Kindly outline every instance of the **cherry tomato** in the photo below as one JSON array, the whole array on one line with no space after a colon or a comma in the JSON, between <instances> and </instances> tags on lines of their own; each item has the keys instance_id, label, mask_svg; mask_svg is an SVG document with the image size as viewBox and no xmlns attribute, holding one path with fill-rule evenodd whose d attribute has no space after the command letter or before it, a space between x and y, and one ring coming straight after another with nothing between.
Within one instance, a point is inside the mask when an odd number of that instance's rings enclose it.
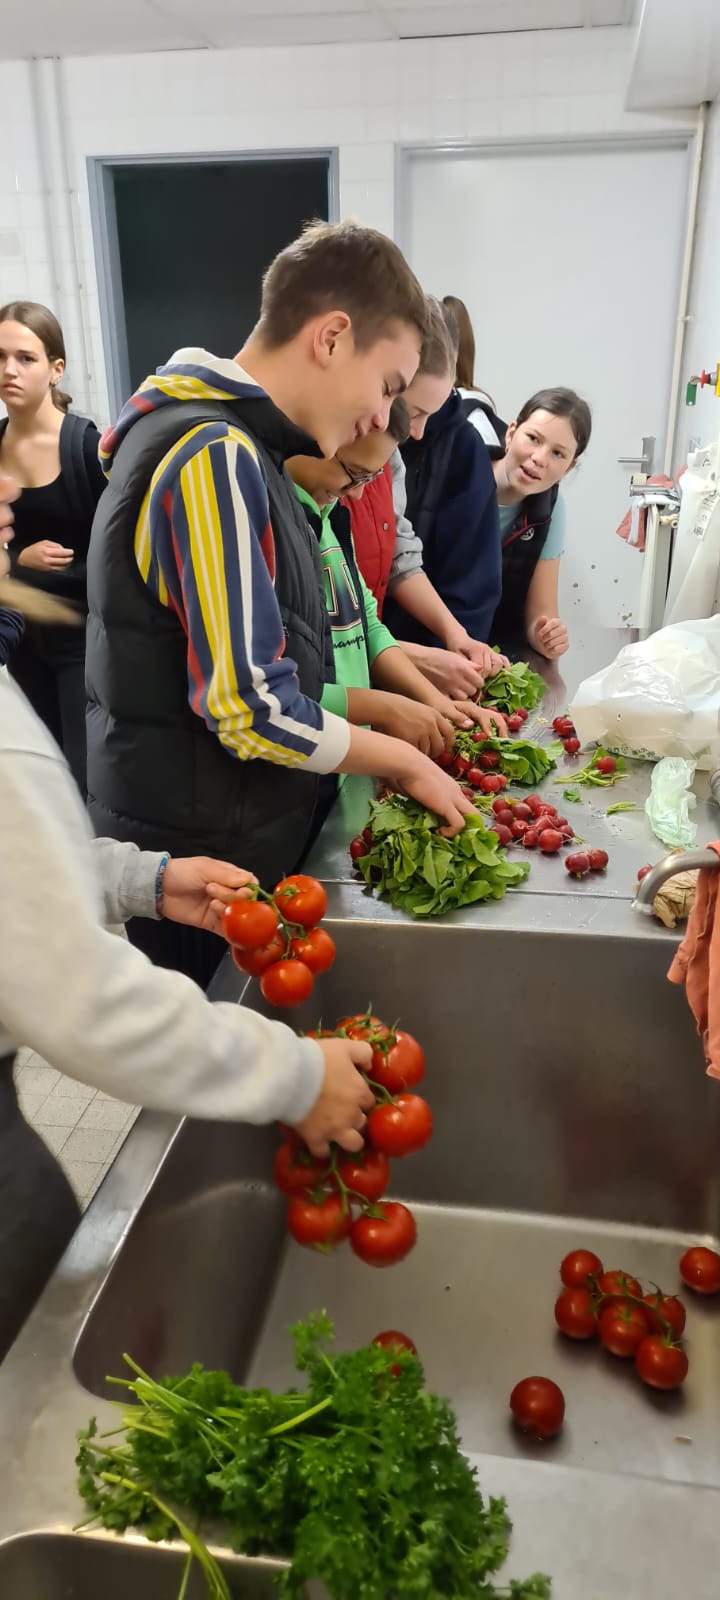
<instances>
[{"instance_id":1,"label":"cherry tomato","mask_svg":"<svg viewBox=\"0 0 720 1600\"><path fill-rule=\"evenodd\" d=\"M374 1337L372 1344L378 1346L391 1355L406 1351L415 1357L419 1354L413 1341L407 1336L396 1330L388 1330L382 1332ZM392 1364L389 1369L392 1375L396 1377L400 1376L403 1370L400 1364Z\"/></svg>"},{"instance_id":2,"label":"cherry tomato","mask_svg":"<svg viewBox=\"0 0 720 1600\"><path fill-rule=\"evenodd\" d=\"M711 1295L720 1291L720 1254L704 1246L689 1248L681 1258L679 1265L680 1275L687 1286L702 1295Z\"/></svg>"},{"instance_id":3,"label":"cherry tomato","mask_svg":"<svg viewBox=\"0 0 720 1600\"><path fill-rule=\"evenodd\" d=\"M555 1320L561 1331L569 1337L578 1340L594 1338L598 1330L598 1321L589 1289L584 1287L571 1287L564 1290L555 1302Z\"/></svg>"},{"instance_id":4,"label":"cherry tomato","mask_svg":"<svg viewBox=\"0 0 720 1600\"><path fill-rule=\"evenodd\" d=\"M564 1420L565 1404L563 1393L555 1382L543 1377L528 1377L518 1383L510 1395L510 1407L515 1423L521 1430L543 1440L552 1438L559 1433Z\"/></svg>"},{"instance_id":5,"label":"cherry tomato","mask_svg":"<svg viewBox=\"0 0 720 1600\"><path fill-rule=\"evenodd\" d=\"M425 1057L422 1048L412 1035L402 1030L396 1030L388 1037L388 1049L383 1046L373 1052L368 1076L391 1094L397 1094L418 1084L425 1075Z\"/></svg>"},{"instance_id":6,"label":"cherry tomato","mask_svg":"<svg viewBox=\"0 0 720 1600\"><path fill-rule=\"evenodd\" d=\"M290 945L290 956L305 964L314 975L327 971L335 961L336 949L334 940L323 928L314 928L303 935L292 939Z\"/></svg>"},{"instance_id":7,"label":"cherry tomato","mask_svg":"<svg viewBox=\"0 0 720 1600\"><path fill-rule=\"evenodd\" d=\"M660 1334L650 1334L640 1342L635 1353L635 1367L642 1381L649 1386L662 1390L673 1390L681 1385L688 1372L688 1357L678 1345L666 1341Z\"/></svg>"},{"instance_id":8,"label":"cherry tomato","mask_svg":"<svg viewBox=\"0 0 720 1600\"><path fill-rule=\"evenodd\" d=\"M283 959L286 953L285 939L282 934L278 931L267 945L255 950L241 950L231 947L231 953L234 961L240 970L251 976L259 977L269 968Z\"/></svg>"},{"instance_id":9,"label":"cherry tomato","mask_svg":"<svg viewBox=\"0 0 720 1600\"><path fill-rule=\"evenodd\" d=\"M337 1023L337 1031L353 1039L365 1040L369 1038L376 1039L383 1039L389 1036L391 1030L375 1016L364 1013L351 1015L343 1018Z\"/></svg>"},{"instance_id":10,"label":"cherry tomato","mask_svg":"<svg viewBox=\"0 0 720 1600\"><path fill-rule=\"evenodd\" d=\"M373 1148L388 1156L399 1158L415 1153L425 1146L431 1138L433 1126L432 1114L426 1101L415 1094L402 1094L390 1102L378 1105L368 1116L367 1135Z\"/></svg>"},{"instance_id":11,"label":"cherry tomato","mask_svg":"<svg viewBox=\"0 0 720 1600\"><path fill-rule=\"evenodd\" d=\"M276 886L272 894L276 905L288 921L296 923L307 929L315 927L321 920L327 908L327 894L321 883L313 877L302 874L295 874L282 879Z\"/></svg>"},{"instance_id":12,"label":"cherry tomato","mask_svg":"<svg viewBox=\"0 0 720 1600\"><path fill-rule=\"evenodd\" d=\"M594 763L597 771L605 775L614 773L616 769L617 763L615 758L611 756L598 757Z\"/></svg>"},{"instance_id":13,"label":"cherry tomato","mask_svg":"<svg viewBox=\"0 0 720 1600\"><path fill-rule=\"evenodd\" d=\"M365 1213L353 1223L350 1233L351 1248L358 1257L367 1264L379 1267L387 1267L397 1264L407 1256L415 1245L417 1234L415 1219L409 1209L398 1202L382 1202L376 1209L378 1214Z\"/></svg>"},{"instance_id":14,"label":"cherry tomato","mask_svg":"<svg viewBox=\"0 0 720 1600\"><path fill-rule=\"evenodd\" d=\"M563 1258L560 1268L561 1280L566 1287L587 1287L589 1278L598 1277L603 1271L603 1263L593 1251L581 1248L570 1252Z\"/></svg>"},{"instance_id":15,"label":"cherry tomato","mask_svg":"<svg viewBox=\"0 0 720 1600\"><path fill-rule=\"evenodd\" d=\"M656 1292L645 1295L646 1314L651 1332L665 1334L669 1332L674 1340L678 1340L684 1331L686 1320L686 1311L682 1302L677 1296L668 1296Z\"/></svg>"},{"instance_id":16,"label":"cherry tomato","mask_svg":"<svg viewBox=\"0 0 720 1600\"><path fill-rule=\"evenodd\" d=\"M287 1211L287 1223L289 1231L297 1243L305 1247L327 1252L345 1239L351 1231L351 1214L345 1208L341 1197L334 1193L330 1193L317 1200L303 1196L293 1196L289 1199Z\"/></svg>"},{"instance_id":17,"label":"cherry tomato","mask_svg":"<svg viewBox=\"0 0 720 1600\"><path fill-rule=\"evenodd\" d=\"M287 1139L278 1149L274 1158L273 1171L274 1183L287 1196L300 1193L316 1186L328 1175L328 1161L318 1160L312 1157L302 1143Z\"/></svg>"},{"instance_id":18,"label":"cherry tomato","mask_svg":"<svg viewBox=\"0 0 720 1600\"><path fill-rule=\"evenodd\" d=\"M262 901L237 900L225 907L223 914L223 931L226 938L232 945L245 950L253 950L265 945L270 941L278 928L278 916L274 907Z\"/></svg>"},{"instance_id":19,"label":"cherry tomato","mask_svg":"<svg viewBox=\"0 0 720 1600\"><path fill-rule=\"evenodd\" d=\"M562 846L563 842L563 837L561 832L555 828L544 827L538 834L538 842L540 850L546 854L556 854Z\"/></svg>"},{"instance_id":20,"label":"cherry tomato","mask_svg":"<svg viewBox=\"0 0 720 1600\"><path fill-rule=\"evenodd\" d=\"M390 1167L386 1156L373 1150L366 1150L354 1155L344 1155L338 1161L337 1170L343 1184L356 1195L361 1196L365 1201L375 1202L384 1195L388 1187L390 1179Z\"/></svg>"},{"instance_id":21,"label":"cherry tomato","mask_svg":"<svg viewBox=\"0 0 720 1600\"><path fill-rule=\"evenodd\" d=\"M618 1301L600 1312L598 1327L600 1341L604 1348L617 1357L626 1358L633 1356L639 1344L648 1335L648 1320L644 1309L629 1302Z\"/></svg>"},{"instance_id":22,"label":"cherry tomato","mask_svg":"<svg viewBox=\"0 0 720 1600\"><path fill-rule=\"evenodd\" d=\"M260 982L261 993L268 1004L281 1008L291 1008L302 1004L309 998L314 986L313 974L303 962L293 959L284 959L277 962L263 973Z\"/></svg>"},{"instance_id":23,"label":"cherry tomato","mask_svg":"<svg viewBox=\"0 0 720 1600\"><path fill-rule=\"evenodd\" d=\"M630 1276L620 1269L615 1269L608 1271L603 1271L599 1276L597 1282L598 1289L603 1297L600 1307L601 1312L615 1301L624 1299L628 1297L642 1299L642 1288L638 1280Z\"/></svg>"}]
</instances>

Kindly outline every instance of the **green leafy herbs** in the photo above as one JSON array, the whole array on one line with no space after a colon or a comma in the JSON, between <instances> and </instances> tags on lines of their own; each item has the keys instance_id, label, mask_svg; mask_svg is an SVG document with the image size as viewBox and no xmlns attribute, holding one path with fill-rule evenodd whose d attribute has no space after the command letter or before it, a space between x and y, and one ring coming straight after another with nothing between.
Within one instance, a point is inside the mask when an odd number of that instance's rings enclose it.
<instances>
[{"instance_id":1,"label":"green leafy herbs","mask_svg":"<svg viewBox=\"0 0 720 1600\"><path fill-rule=\"evenodd\" d=\"M545 695L547 687L543 678L532 670L527 663L520 661L500 671L486 681L480 697L483 704L490 704L503 713L511 713L519 709L534 710Z\"/></svg>"},{"instance_id":2,"label":"green leafy herbs","mask_svg":"<svg viewBox=\"0 0 720 1600\"><path fill-rule=\"evenodd\" d=\"M608 816L620 813L634 811L639 809L635 802L618 802L606 808L606 814Z\"/></svg>"},{"instance_id":3,"label":"green leafy herbs","mask_svg":"<svg viewBox=\"0 0 720 1600\"><path fill-rule=\"evenodd\" d=\"M334 1600L500 1600L550 1600L550 1581L540 1575L497 1588L492 1576L506 1559L510 1526L504 1500L481 1496L475 1472L461 1451L455 1417L448 1403L424 1389L422 1366L412 1353L371 1346L343 1354L327 1353L334 1329L325 1314L316 1314L293 1329L296 1365L308 1384L305 1392L239 1388L225 1374L194 1366L185 1377L155 1382L126 1357L135 1378L122 1382L140 1404L122 1409L122 1429L100 1438L94 1420L78 1437L79 1490L91 1513L88 1521L118 1531L137 1526L150 1540L181 1536L203 1571L209 1600L230 1600L223 1573L191 1524L203 1518L220 1521L232 1549L249 1555L267 1551L290 1562L277 1579L279 1595L300 1600L307 1579L321 1580Z\"/></svg>"},{"instance_id":4,"label":"green leafy herbs","mask_svg":"<svg viewBox=\"0 0 720 1600\"><path fill-rule=\"evenodd\" d=\"M437 816L410 798L394 794L371 805L370 822L372 841L367 854L355 862L367 885L390 900L393 905L410 911L415 917L428 917L484 900L498 899L525 879L529 870L528 862L509 862L496 837L475 812L467 816L464 829L451 840L440 834Z\"/></svg>"},{"instance_id":5,"label":"green leafy herbs","mask_svg":"<svg viewBox=\"0 0 720 1600\"><path fill-rule=\"evenodd\" d=\"M563 798L570 803L581 803L581 796L577 788L573 787L568 787L563 790Z\"/></svg>"},{"instance_id":6,"label":"green leafy herbs","mask_svg":"<svg viewBox=\"0 0 720 1600\"><path fill-rule=\"evenodd\" d=\"M610 787L624 777L628 776L624 759L621 755L614 756L602 746L598 746L590 762L572 776L574 785ZM561 777L553 782L564 782Z\"/></svg>"},{"instance_id":7,"label":"green leafy herbs","mask_svg":"<svg viewBox=\"0 0 720 1600\"><path fill-rule=\"evenodd\" d=\"M506 776L510 782L533 787L556 765L556 757L562 747L558 740L544 746L532 740L516 739L488 738L476 741L472 733L460 732L455 737L454 751L475 764L483 753L495 752L498 756L497 770Z\"/></svg>"}]
</instances>

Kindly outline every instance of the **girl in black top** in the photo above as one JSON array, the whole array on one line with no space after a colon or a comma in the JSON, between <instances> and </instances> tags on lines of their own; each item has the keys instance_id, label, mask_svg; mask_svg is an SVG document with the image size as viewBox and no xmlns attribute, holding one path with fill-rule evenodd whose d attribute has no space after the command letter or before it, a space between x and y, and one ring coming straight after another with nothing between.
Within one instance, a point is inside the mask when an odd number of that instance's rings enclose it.
<instances>
[{"instance_id":1,"label":"girl in black top","mask_svg":"<svg viewBox=\"0 0 720 1600\"><path fill-rule=\"evenodd\" d=\"M71 398L59 388L66 361L62 331L51 310L31 302L15 302L0 308L0 398L7 409L7 419L0 423L0 468L23 487L14 507L14 538L10 553L13 573L24 581L86 609L86 560L94 510L106 483L98 461L99 432L90 421L68 414ZM83 795L86 788L85 732L84 629L27 623L23 636L10 655L9 669L63 750Z\"/></svg>"}]
</instances>

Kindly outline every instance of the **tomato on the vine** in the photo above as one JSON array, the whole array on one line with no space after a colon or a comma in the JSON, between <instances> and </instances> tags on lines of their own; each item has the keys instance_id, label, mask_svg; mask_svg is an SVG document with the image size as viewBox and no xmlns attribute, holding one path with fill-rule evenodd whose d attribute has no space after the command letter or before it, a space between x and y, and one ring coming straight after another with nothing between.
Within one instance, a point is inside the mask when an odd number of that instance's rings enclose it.
<instances>
[{"instance_id":1,"label":"tomato on the vine","mask_svg":"<svg viewBox=\"0 0 720 1600\"><path fill-rule=\"evenodd\" d=\"M331 936L322 928L314 928L300 936L290 939L290 956L303 962L310 970L315 975L325 972L331 967L335 959L336 951L335 943Z\"/></svg>"},{"instance_id":2,"label":"tomato on the vine","mask_svg":"<svg viewBox=\"0 0 720 1600\"><path fill-rule=\"evenodd\" d=\"M396 1030L388 1036L388 1043L374 1050L367 1075L392 1095L414 1086L422 1080L425 1072L425 1056L421 1047L412 1035L402 1030Z\"/></svg>"},{"instance_id":3,"label":"tomato on the vine","mask_svg":"<svg viewBox=\"0 0 720 1600\"><path fill-rule=\"evenodd\" d=\"M576 1340L585 1340L595 1337L598 1330L597 1314L593 1306L591 1294L587 1287L576 1286L564 1290L555 1302L555 1319L558 1326L565 1335Z\"/></svg>"},{"instance_id":4,"label":"tomato on the vine","mask_svg":"<svg viewBox=\"0 0 720 1600\"><path fill-rule=\"evenodd\" d=\"M278 931L266 945L254 950L241 950L231 946L231 954L237 967L247 975L259 977L269 968L283 959L286 953L286 945L282 934Z\"/></svg>"},{"instance_id":5,"label":"tomato on the vine","mask_svg":"<svg viewBox=\"0 0 720 1600\"><path fill-rule=\"evenodd\" d=\"M570 1252L563 1258L560 1268L561 1280L566 1287L587 1287L589 1278L594 1278L603 1273L603 1263L595 1253L587 1249L581 1248Z\"/></svg>"},{"instance_id":6,"label":"tomato on the vine","mask_svg":"<svg viewBox=\"0 0 720 1600\"><path fill-rule=\"evenodd\" d=\"M352 1218L350 1212L346 1209L340 1196L334 1193L329 1193L316 1200L309 1196L297 1195L288 1199L287 1222L289 1231L298 1244L321 1251L328 1251L344 1240L350 1232Z\"/></svg>"},{"instance_id":7,"label":"tomato on the vine","mask_svg":"<svg viewBox=\"0 0 720 1600\"><path fill-rule=\"evenodd\" d=\"M610 1305L600 1313L598 1328L600 1341L604 1348L617 1357L626 1358L633 1356L639 1345L648 1335L648 1320L643 1308L626 1301L620 1301Z\"/></svg>"},{"instance_id":8,"label":"tomato on the vine","mask_svg":"<svg viewBox=\"0 0 720 1600\"><path fill-rule=\"evenodd\" d=\"M543 1440L550 1439L559 1433L563 1423L565 1411L565 1402L563 1394L559 1387L553 1380L533 1376L520 1381L513 1390L510 1397L510 1407L516 1425L523 1431Z\"/></svg>"},{"instance_id":9,"label":"tomato on the vine","mask_svg":"<svg viewBox=\"0 0 720 1600\"><path fill-rule=\"evenodd\" d=\"M679 1263L680 1274L685 1284L696 1292L703 1295L711 1295L720 1291L720 1254L704 1246L696 1246L686 1250Z\"/></svg>"},{"instance_id":10,"label":"tomato on the vine","mask_svg":"<svg viewBox=\"0 0 720 1600\"><path fill-rule=\"evenodd\" d=\"M400 1158L417 1152L427 1144L431 1137L433 1128L432 1114L429 1106L425 1100L415 1094L402 1094L392 1101L378 1105L368 1116L367 1134L372 1147L388 1156Z\"/></svg>"},{"instance_id":11,"label":"tomato on the vine","mask_svg":"<svg viewBox=\"0 0 720 1600\"><path fill-rule=\"evenodd\" d=\"M273 1178L278 1188L288 1196L308 1190L321 1183L328 1173L328 1161L313 1158L302 1144L297 1141L286 1140L276 1151L273 1167Z\"/></svg>"},{"instance_id":12,"label":"tomato on the vine","mask_svg":"<svg viewBox=\"0 0 720 1600\"><path fill-rule=\"evenodd\" d=\"M378 1267L388 1267L399 1263L410 1253L416 1241L417 1231L415 1220L409 1209L399 1202L383 1202L373 1210L362 1215L353 1223L350 1233L350 1245L355 1254L365 1263Z\"/></svg>"},{"instance_id":13,"label":"tomato on the vine","mask_svg":"<svg viewBox=\"0 0 720 1600\"><path fill-rule=\"evenodd\" d=\"M674 1339L678 1339L684 1331L686 1319L686 1311L682 1302L677 1296L667 1296L659 1292L645 1294L644 1298L647 1309L646 1314L651 1332L665 1334L669 1331Z\"/></svg>"},{"instance_id":14,"label":"tomato on the vine","mask_svg":"<svg viewBox=\"0 0 720 1600\"><path fill-rule=\"evenodd\" d=\"M233 945L246 950L253 950L267 944L277 931L279 919L276 909L269 904L261 901L251 901L238 899L225 907L223 914L223 929L226 939Z\"/></svg>"},{"instance_id":15,"label":"tomato on the vine","mask_svg":"<svg viewBox=\"0 0 720 1600\"><path fill-rule=\"evenodd\" d=\"M364 1012L343 1017L337 1024L337 1032L341 1032L350 1038L366 1041L369 1037L383 1039L389 1037L390 1029L377 1017Z\"/></svg>"},{"instance_id":16,"label":"tomato on the vine","mask_svg":"<svg viewBox=\"0 0 720 1600\"><path fill-rule=\"evenodd\" d=\"M276 905L286 919L307 929L313 928L319 924L327 908L327 894L323 886L316 878L303 874L295 874L284 878L277 884L273 892L273 898Z\"/></svg>"},{"instance_id":17,"label":"tomato on the vine","mask_svg":"<svg viewBox=\"0 0 720 1600\"><path fill-rule=\"evenodd\" d=\"M407 1352L415 1357L419 1354L413 1341L407 1336L396 1330L387 1330L373 1337L372 1344L378 1346L391 1355ZM392 1376L399 1377L402 1372L402 1366L398 1363L392 1363L389 1369Z\"/></svg>"},{"instance_id":18,"label":"tomato on the vine","mask_svg":"<svg viewBox=\"0 0 720 1600\"><path fill-rule=\"evenodd\" d=\"M308 999L314 987L314 980L311 970L303 963L293 959L285 959L277 962L266 970L260 980L260 986L263 997L270 1005L285 1008L298 1006Z\"/></svg>"},{"instance_id":19,"label":"tomato on the vine","mask_svg":"<svg viewBox=\"0 0 720 1600\"><path fill-rule=\"evenodd\" d=\"M671 1390L680 1386L687 1375L689 1363L686 1353L677 1345L667 1341L662 1335L650 1334L639 1344L635 1353L635 1367L642 1381L649 1386L662 1390Z\"/></svg>"},{"instance_id":20,"label":"tomato on the vine","mask_svg":"<svg viewBox=\"0 0 720 1600\"><path fill-rule=\"evenodd\" d=\"M364 1200L372 1202L380 1199L386 1192L390 1179L390 1167L386 1156L379 1152L367 1149L355 1155L343 1155L338 1159L337 1170L340 1180L352 1194L361 1196Z\"/></svg>"},{"instance_id":21,"label":"tomato on the vine","mask_svg":"<svg viewBox=\"0 0 720 1600\"><path fill-rule=\"evenodd\" d=\"M615 1301L622 1300L629 1297L642 1300L642 1288L638 1280L630 1276L621 1269L613 1269L609 1271L604 1271L598 1276L597 1283L598 1290L602 1296L600 1311L604 1310Z\"/></svg>"}]
</instances>

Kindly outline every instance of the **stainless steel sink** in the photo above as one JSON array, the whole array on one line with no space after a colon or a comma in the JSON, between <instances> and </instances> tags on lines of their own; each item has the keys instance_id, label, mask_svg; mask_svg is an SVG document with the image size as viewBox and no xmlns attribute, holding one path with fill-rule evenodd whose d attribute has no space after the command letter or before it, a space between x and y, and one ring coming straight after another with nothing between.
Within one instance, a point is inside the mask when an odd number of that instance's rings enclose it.
<instances>
[{"instance_id":1,"label":"stainless steel sink","mask_svg":"<svg viewBox=\"0 0 720 1600\"><path fill-rule=\"evenodd\" d=\"M71 1534L33 1533L17 1536L0 1544L0 1592L5 1600L101 1600L155 1600L177 1600L185 1563L185 1552L180 1548L150 1545L144 1541L108 1536L78 1537ZM221 1564L233 1600L272 1600L275 1563L223 1557ZM195 1567L185 1592L186 1600L206 1600L206 1589L199 1571Z\"/></svg>"},{"instance_id":2,"label":"stainless steel sink","mask_svg":"<svg viewBox=\"0 0 720 1600\"><path fill-rule=\"evenodd\" d=\"M183 1124L82 1328L74 1356L76 1377L89 1391L105 1396L104 1375L121 1372L124 1349L155 1374L182 1370L195 1360L228 1368L240 1382L292 1383L287 1326L314 1308L327 1307L343 1344L366 1340L387 1326L411 1333L425 1362L429 1385L452 1398L468 1452L526 1458L539 1453L508 1426L507 1398L515 1381L533 1371L556 1377L567 1395L567 1428L541 1459L565 1466L708 1486L720 1486L720 1309L692 1300L687 1320L691 1375L682 1393L662 1396L643 1389L623 1363L556 1335L553 1316L559 1258L574 1244L590 1244L606 1261L675 1290L678 1257L689 1240L715 1242L720 1231L720 1094L709 1080L683 995L665 979L672 945L641 933L581 937L542 923L512 930L353 922L337 923L338 962L318 987L318 1002L295 1019L301 1028L371 1003L389 1021L399 1017L422 1041L429 1061L425 1089L435 1117L434 1139L423 1153L394 1167L393 1194L413 1204L419 1222L419 1245L405 1264L383 1273L361 1265L346 1247L330 1257L303 1252L284 1236L284 1203L269 1181L276 1134L226 1125Z\"/></svg>"}]
</instances>

